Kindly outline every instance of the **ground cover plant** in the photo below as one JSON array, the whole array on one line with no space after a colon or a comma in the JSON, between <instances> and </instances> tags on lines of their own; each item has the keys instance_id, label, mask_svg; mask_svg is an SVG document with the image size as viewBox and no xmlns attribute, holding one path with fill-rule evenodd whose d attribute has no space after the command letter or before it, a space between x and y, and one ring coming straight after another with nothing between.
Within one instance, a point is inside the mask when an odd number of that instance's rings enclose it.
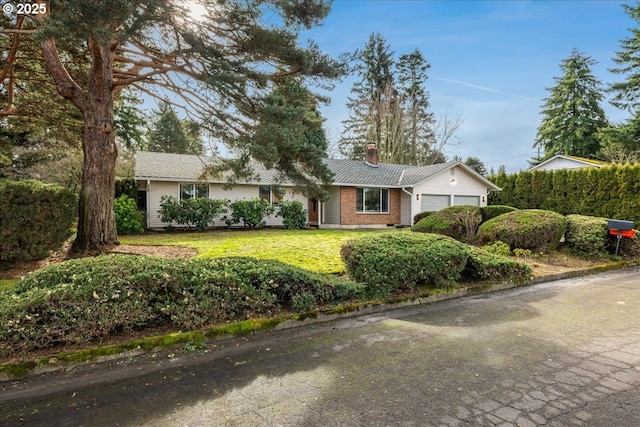
<instances>
[{"instance_id":1,"label":"ground cover plant","mask_svg":"<svg viewBox=\"0 0 640 427\"><path fill-rule=\"evenodd\" d=\"M196 249L200 258L213 258L237 256L249 256L259 259L274 259L315 272L340 274L346 271L340 257L341 246L347 240L369 235L398 232L395 230L300 230L265 229L261 230L221 230L209 233L149 233L144 235L124 236L120 238L121 243L129 245L163 245L188 247Z\"/></svg>"},{"instance_id":2,"label":"ground cover plant","mask_svg":"<svg viewBox=\"0 0 640 427\"><path fill-rule=\"evenodd\" d=\"M120 333L161 326L169 326L177 330L192 330L208 325L253 317L269 317L285 309L296 312L312 310L316 305L342 298L349 298L358 293L358 285L331 276L314 273L275 261L245 258L197 259L167 259L127 255L105 255L101 256L72 260L44 268L28 275L14 288L0 292L0 357L66 344L97 343L102 339Z\"/></svg>"}]
</instances>

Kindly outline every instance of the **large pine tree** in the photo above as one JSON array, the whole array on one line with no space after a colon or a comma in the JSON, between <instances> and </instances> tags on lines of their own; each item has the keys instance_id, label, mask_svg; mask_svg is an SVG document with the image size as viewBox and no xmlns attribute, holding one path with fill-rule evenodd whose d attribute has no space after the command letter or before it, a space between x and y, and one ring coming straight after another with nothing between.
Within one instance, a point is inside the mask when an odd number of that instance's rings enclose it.
<instances>
[{"instance_id":1,"label":"large pine tree","mask_svg":"<svg viewBox=\"0 0 640 427\"><path fill-rule=\"evenodd\" d=\"M591 68L596 62L575 48L569 57L563 60L560 67L564 75L554 78L556 84L552 87L547 89L549 96L545 100L541 113L543 117L538 130L534 146L543 150L544 154L540 156L540 160L545 160L555 155L560 154L588 157L597 156L600 150L600 142L597 134L599 130L605 128L608 124L604 111L600 105L603 99L602 83L591 73Z\"/></svg>"},{"instance_id":2,"label":"large pine tree","mask_svg":"<svg viewBox=\"0 0 640 427\"><path fill-rule=\"evenodd\" d=\"M417 164L429 164L441 158L435 134L436 124L429 105L429 94L425 87L430 66L418 49L409 54L401 54L396 61L394 55L384 37L378 33L372 33L363 51L356 51L352 56L352 72L359 78L352 87L347 106L350 111L349 118L343 122L344 128L339 145L340 151L344 156L354 159L362 159L367 143L376 143L379 161L390 163Z\"/></svg>"},{"instance_id":3,"label":"large pine tree","mask_svg":"<svg viewBox=\"0 0 640 427\"><path fill-rule=\"evenodd\" d=\"M434 157L431 152L435 149L435 138L433 126L435 121L433 114L430 110L429 99L429 94L425 87L428 77L427 72L430 68L430 64L426 61L420 51L416 49L411 54L404 54L400 56L397 63L398 77L398 84L403 95L404 127L404 139L408 147L404 150L405 156L403 163L412 164L426 164L431 163Z\"/></svg>"},{"instance_id":4,"label":"large pine tree","mask_svg":"<svg viewBox=\"0 0 640 427\"><path fill-rule=\"evenodd\" d=\"M320 52L316 45L300 46L297 41L300 28L318 25L327 15L330 8L326 0L267 0L256 2L198 0L207 12L194 18L187 2L176 0L66 0L52 3L49 15L38 19L10 19L3 21L3 34L14 38L2 38L3 53L0 74L0 92L8 94L1 108L0 115L15 114L16 91L23 86L26 67L18 62L21 56L15 53L28 46L38 46L37 55L26 58L31 65L37 61L46 72L40 77L53 81L59 95L73 104L81 114L83 122L83 178L80 194L78 230L74 248L81 251L118 243L115 226L113 193L117 152L114 119L114 99L124 88L133 87L161 99L171 93L172 101L199 115L210 134L242 154L250 150L251 140L244 137L253 130L264 97L273 89L272 80L285 75L309 76L330 81L340 73L335 62ZM308 166L303 158L293 163L302 170Z\"/></svg>"},{"instance_id":5,"label":"large pine tree","mask_svg":"<svg viewBox=\"0 0 640 427\"><path fill-rule=\"evenodd\" d=\"M612 84L610 90L614 95L611 102L616 107L631 111L637 110L640 105L640 28L635 28L631 30L631 37L625 39L620 42L621 48L613 59L614 63L619 66L608 71L625 77L624 81ZM640 2L635 7L628 5L622 5L628 15L638 24L640 24Z\"/></svg>"},{"instance_id":6,"label":"large pine tree","mask_svg":"<svg viewBox=\"0 0 640 427\"><path fill-rule=\"evenodd\" d=\"M394 63L393 54L385 38L379 33L372 33L362 51L356 51L352 56L353 65L350 71L360 79L353 84L351 95L348 99L347 107L350 111L349 118L343 122L344 130L340 143L340 150L343 155L353 159L362 159L367 143L375 143L378 147L380 161L386 161L384 147L387 143L388 137L385 133L385 120L388 116L384 111L390 103L394 102L396 94L393 71Z\"/></svg>"}]
</instances>

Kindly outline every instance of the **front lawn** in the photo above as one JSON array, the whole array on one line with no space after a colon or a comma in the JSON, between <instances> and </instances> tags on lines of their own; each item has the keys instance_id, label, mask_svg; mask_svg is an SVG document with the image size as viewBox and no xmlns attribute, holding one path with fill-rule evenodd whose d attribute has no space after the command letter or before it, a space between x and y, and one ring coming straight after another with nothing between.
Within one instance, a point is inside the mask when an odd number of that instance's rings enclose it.
<instances>
[{"instance_id":1,"label":"front lawn","mask_svg":"<svg viewBox=\"0 0 640 427\"><path fill-rule=\"evenodd\" d=\"M150 233L139 235L120 236L120 243L127 245L182 246L196 249L200 258L216 258L238 256L247 256L255 258L276 260L312 271L324 273L343 273L345 269L340 257L340 248L345 241L366 235L404 231L383 229L375 230L303 230L264 229L260 230L224 230L202 233L193 232L159 233Z\"/></svg>"}]
</instances>

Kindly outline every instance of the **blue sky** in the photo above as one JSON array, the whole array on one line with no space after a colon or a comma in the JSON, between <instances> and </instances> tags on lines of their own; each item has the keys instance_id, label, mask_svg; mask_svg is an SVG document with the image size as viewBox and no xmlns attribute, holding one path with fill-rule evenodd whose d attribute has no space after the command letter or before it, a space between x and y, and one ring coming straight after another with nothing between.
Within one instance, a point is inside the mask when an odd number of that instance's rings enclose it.
<instances>
[{"instance_id":1,"label":"blue sky","mask_svg":"<svg viewBox=\"0 0 640 427\"><path fill-rule=\"evenodd\" d=\"M564 1L560 0L516 1L419 1L335 0L330 14L322 26L303 33L303 40L309 38L318 43L323 51L334 56L363 47L372 32L379 32L385 37L396 56L418 48L431 65L426 87L429 92L432 110L436 115L460 116L463 122L458 135L460 143L446 151L447 156L477 157L490 169L505 165L509 173L528 168L528 160L537 153L532 146L541 119L540 112L548 88L554 85L554 77L561 77L560 63L576 48L598 62L591 70L604 84L622 79L608 72L622 39L629 37L634 23L625 13L619 1ZM345 105L354 79L347 78L330 93L331 104L322 108L329 137L336 142L342 130L341 121L349 116ZM627 115L604 102L603 107L613 122L623 121Z\"/></svg>"}]
</instances>

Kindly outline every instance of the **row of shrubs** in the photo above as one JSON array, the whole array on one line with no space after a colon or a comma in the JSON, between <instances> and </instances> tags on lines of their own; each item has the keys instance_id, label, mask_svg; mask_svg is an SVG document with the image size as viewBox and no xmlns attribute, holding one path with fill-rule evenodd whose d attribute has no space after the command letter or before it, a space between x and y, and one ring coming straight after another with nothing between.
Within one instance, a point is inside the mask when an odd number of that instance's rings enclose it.
<instances>
[{"instance_id":1,"label":"row of shrubs","mask_svg":"<svg viewBox=\"0 0 640 427\"><path fill-rule=\"evenodd\" d=\"M0 292L0 356L8 356L35 350L68 344L95 343L111 335L160 326L168 326L178 330L191 330L216 323L262 316L271 316L286 308L298 312L311 310L319 304L360 295L362 289L361 285L316 273L275 261L240 258L174 260L152 257L125 255L105 255L97 257L72 260L38 270L28 275L13 290Z\"/></svg>"},{"instance_id":2,"label":"row of shrubs","mask_svg":"<svg viewBox=\"0 0 640 427\"><path fill-rule=\"evenodd\" d=\"M474 206L454 206L429 214L413 226L412 231L424 233L436 233L449 236L463 242L485 244L496 242L505 242L511 250L520 249L538 251L558 248L564 236L564 245L577 254L589 256L603 256L609 254L616 243L616 238L608 233L606 218L601 218L574 214L566 216L552 211L535 209L520 210L507 206L489 206L485 209ZM621 240L621 255L634 257L640 255L640 242L635 238Z\"/></svg>"},{"instance_id":3,"label":"row of shrubs","mask_svg":"<svg viewBox=\"0 0 640 427\"><path fill-rule=\"evenodd\" d=\"M446 288L458 281L499 280L524 280L530 276L531 270L527 265L513 260L460 242L450 237L438 234L401 232L368 236L346 242L341 249L341 256L351 277L366 286L367 295L382 297L394 292L412 290L419 286L424 285Z\"/></svg>"},{"instance_id":4,"label":"row of shrubs","mask_svg":"<svg viewBox=\"0 0 640 427\"><path fill-rule=\"evenodd\" d=\"M275 214L281 217L284 226L288 229L301 229L306 227L306 211L299 200L283 200L276 206L271 205L268 201L259 198L238 200L233 202L222 199L196 198L179 200L172 196L163 196L160 203L159 218L173 227L173 223L203 232L207 228L214 225L214 220L220 217L228 227L241 223L247 228L263 228L266 224L265 217Z\"/></svg>"},{"instance_id":5,"label":"row of shrubs","mask_svg":"<svg viewBox=\"0 0 640 427\"><path fill-rule=\"evenodd\" d=\"M0 264L14 262L18 260L25 261L46 258L50 251L59 249L65 241L71 237L73 224L76 218L77 206L76 196L69 190L59 186L44 184L37 181L27 180L22 181L0 180Z\"/></svg>"},{"instance_id":6,"label":"row of shrubs","mask_svg":"<svg viewBox=\"0 0 640 427\"><path fill-rule=\"evenodd\" d=\"M488 178L503 190L491 193L488 197L489 204L514 206L520 209L537 209L550 210L565 215L577 213L589 216L625 219L640 223L640 212L637 208L640 204L640 165L614 165L598 168L564 169L545 171L524 171L514 174L500 173Z\"/></svg>"},{"instance_id":7,"label":"row of shrubs","mask_svg":"<svg viewBox=\"0 0 640 427\"><path fill-rule=\"evenodd\" d=\"M13 290L0 292L0 358L36 350L71 344L94 343L113 335L157 327L168 327L179 330L192 330L219 323L277 314L283 310L305 312L332 301L382 297L396 292L411 291L422 285L445 288L460 280L467 281L494 279L524 280L531 274L528 266L459 242L447 236L403 231L370 236L344 243L342 256L353 281L316 273L275 261L238 258L175 260L129 255L107 255L68 261L30 273Z\"/></svg>"}]
</instances>

